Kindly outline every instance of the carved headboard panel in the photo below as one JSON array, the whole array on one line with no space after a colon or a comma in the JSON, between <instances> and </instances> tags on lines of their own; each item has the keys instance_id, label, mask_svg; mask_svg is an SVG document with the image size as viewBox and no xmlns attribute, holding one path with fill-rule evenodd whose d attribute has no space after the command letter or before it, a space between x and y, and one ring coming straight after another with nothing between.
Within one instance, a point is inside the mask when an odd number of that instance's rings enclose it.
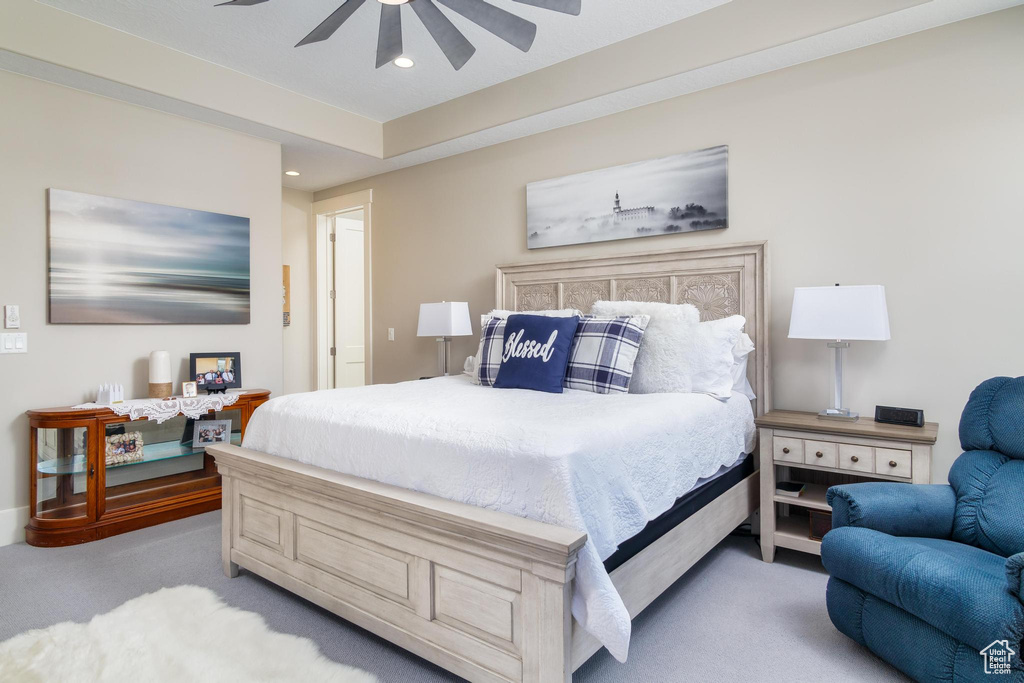
<instances>
[{"instance_id":1,"label":"carved headboard panel","mask_svg":"<svg viewBox=\"0 0 1024 683\"><path fill-rule=\"evenodd\" d=\"M534 310L575 308L587 313L594 302L600 300L648 301L670 303L691 303L701 311L701 320L711 320L739 314L747 319L746 329L756 347L748 363L748 377L758 397L754 413L761 415L770 410L769 323L769 294L767 286L766 242L755 242L723 246L697 247L612 257L583 258L498 266L497 272L497 307L513 310Z\"/></svg>"}]
</instances>

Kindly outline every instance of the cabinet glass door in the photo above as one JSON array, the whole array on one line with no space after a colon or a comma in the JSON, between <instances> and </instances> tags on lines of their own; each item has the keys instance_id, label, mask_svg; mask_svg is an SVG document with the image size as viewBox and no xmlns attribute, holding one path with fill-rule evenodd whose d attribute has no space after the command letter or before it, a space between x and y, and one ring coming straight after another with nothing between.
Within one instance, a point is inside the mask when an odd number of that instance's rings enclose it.
<instances>
[{"instance_id":1,"label":"cabinet glass door","mask_svg":"<svg viewBox=\"0 0 1024 683\"><path fill-rule=\"evenodd\" d=\"M71 427L36 428L34 436L35 492L34 517L45 520L62 520L88 517L88 459L89 429L84 426Z\"/></svg>"},{"instance_id":2,"label":"cabinet glass door","mask_svg":"<svg viewBox=\"0 0 1024 683\"><path fill-rule=\"evenodd\" d=\"M205 455L205 445L221 442L241 443L241 409L237 409L209 415L198 421L180 416L159 424L149 420L105 422L104 439L100 446L99 458L104 467L104 514L114 513L124 508L164 499L170 494L197 491L220 485L213 458Z\"/></svg>"}]
</instances>

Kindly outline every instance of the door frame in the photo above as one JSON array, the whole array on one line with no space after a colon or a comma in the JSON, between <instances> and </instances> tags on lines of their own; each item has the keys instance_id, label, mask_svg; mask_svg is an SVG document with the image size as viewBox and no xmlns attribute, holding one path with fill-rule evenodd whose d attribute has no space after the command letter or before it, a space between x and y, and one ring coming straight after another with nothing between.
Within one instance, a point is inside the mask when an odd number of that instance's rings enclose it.
<instances>
[{"instance_id":1,"label":"door frame","mask_svg":"<svg viewBox=\"0 0 1024 683\"><path fill-rule=\"evenodd\" d=\"M331 274L327 255L330 248L329 219L338 214L362 209L364 226L364 351L365 384L373 384L372 343L372 216L372 188L361 191L315 202L312 210L315 218L316 232L316 291L314 315L315 325L316 351L314 361L317 390L328 388L329 351L331 346L330 333L326 313L331 305L329 294L331 287Z\"/></svg>"}]
</instances>

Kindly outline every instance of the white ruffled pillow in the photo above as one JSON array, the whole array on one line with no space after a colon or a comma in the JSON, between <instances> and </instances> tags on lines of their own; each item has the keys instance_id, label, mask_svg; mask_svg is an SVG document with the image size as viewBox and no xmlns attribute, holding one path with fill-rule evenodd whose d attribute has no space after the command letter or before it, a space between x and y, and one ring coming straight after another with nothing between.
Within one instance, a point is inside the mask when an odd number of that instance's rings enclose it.
<instances>
[{"instance_id":1,"label":"white ruffled pillow","mask_svg":"<svg viewBox=\"0 0 1024 683\"><path fill-rule=\"evenodd\" d=\"M698 309L691 304L670 304L651 302L614 301L598 301L592 306L591 313L596 316L607 317L649 315L650 319L635 362L629 388L629 393L688 393L692 391L693 357L700 317Z\"/></svg>"},{"instance_id":2,"label":"white ruffled pillow","mask_svg":"<svg viewBox=\"0 0 1024 683\"><path fill-rule=\"evenodd\" d=\"M746 333L742 333L736 345L733 349L734 364L732 368L733 392L742 394L751 400L755 399L756 395L747 377L747 367L749 354L755 349L753 342Z\"/></svg>"},{"instance_id":3,"label":"white ruffled pillow","mask_svg":"<svg viewBox=\"0 0 1024 683\"><path fill-rule=\"evenodd\" d=\"M739 314L722 319L701 322L698 327L691 363L693 370L691 377L692 385L691 391L695 393L705 393L724 400L731 396L735 382L733 369L737 362L735 351L743 333L745 318ZM748 351L741 354L744 361Z\"/></svg>"},{"instance_id":4,"label":"white ruffled pillow","mask_svg":"<svg viewBox=\"0 0 1024 683\"><path fill-rule=\"evenodd\" d=\"M491 318L507 319L511 315L516 314L545 316L550 317L564 317L583 316L582 312L576 309L555 309L536 311L513 311L502 309L494 309L489 313L481 315L481 336L478 346L477 355L468 357L464 369L464 374L470 375L474 384L480 384L478 369L479 369L479 360L482 356L484 343L483 334L487 321Z\"/></svg>"}]
</instances>

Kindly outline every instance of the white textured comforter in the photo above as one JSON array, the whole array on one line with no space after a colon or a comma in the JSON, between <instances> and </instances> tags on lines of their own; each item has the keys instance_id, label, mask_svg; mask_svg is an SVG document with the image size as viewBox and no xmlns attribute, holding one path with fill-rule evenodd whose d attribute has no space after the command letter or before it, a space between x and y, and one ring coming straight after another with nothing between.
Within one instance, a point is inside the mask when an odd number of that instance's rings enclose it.
<instances>
[{"instance_id":1,"label":"white textured comforter","mask_svg":"<svg viewBox=\"0 0 1024 683\"><path fill-rule=\"evenodd\" d=\"M736 461L739 453L752 451L755 433L749 399L735 393L726 403L702 394L600 394L568 390L561 395L515 389L496 389L477 386L464 376L289 395L275 398L257 409L246 429L245 447L324 468L586 532L589 538L579 555L572 609L575 618L620 661L625 661L630 637L630 618L602 563L620 543L633 536L703 478Z\"/></svg>"}]
</instances>

